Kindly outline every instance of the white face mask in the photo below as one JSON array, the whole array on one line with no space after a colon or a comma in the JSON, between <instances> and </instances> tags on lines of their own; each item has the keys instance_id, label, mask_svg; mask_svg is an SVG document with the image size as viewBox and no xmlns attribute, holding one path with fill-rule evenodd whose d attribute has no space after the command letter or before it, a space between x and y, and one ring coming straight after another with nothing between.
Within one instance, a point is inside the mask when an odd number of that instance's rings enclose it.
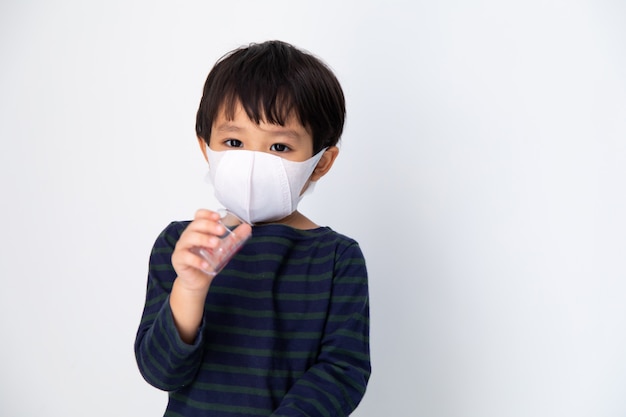
<instances>
[{"instance_id":1,"label":"white face mask","mask_svg":"<svg viewBox=\"0 0 626 417\"><path fill-rule=\"evenodd\" d=\"M214 151L207 147L207 153L209 164L209 178L214 187L215 196L224 207L251 224L279 220L294 212L302 196L302 190L326 149L324 149L306 161L298 162L290 161L275 155L264 152L240 150ZM310 183L306 191L311 191L314 184Z\"/></svg>"}]
</instances>

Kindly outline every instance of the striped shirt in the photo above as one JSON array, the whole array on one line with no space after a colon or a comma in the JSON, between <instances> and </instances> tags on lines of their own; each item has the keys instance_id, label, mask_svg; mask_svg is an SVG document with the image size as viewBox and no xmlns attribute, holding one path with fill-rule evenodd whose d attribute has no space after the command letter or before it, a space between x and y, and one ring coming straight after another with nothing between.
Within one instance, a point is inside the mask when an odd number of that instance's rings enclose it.
<instances>
[{"instance_id":1,"label":"striped shirt","mask_svg":"<svg viewBox=\"0 0 626 417\"><path fill-rule=\"evenodd\" d=\"M175 245L188 222L172 222L158 237L151 252L145 306L135 342L135 352L138 366L144 378L155 387L170 392L165 416L282 417L347 416L354 410L364 394L370 373L369 340L369 310L366 266L361 250L355 241L326 227L309 230L299 230L279 224L254 226L252 236L212 283L206 300L203 321L196 340L190 346L181 340L174 325L169 304L169 296L176 274L171 264L171 256Z\"/></svg>"}]
</instances>

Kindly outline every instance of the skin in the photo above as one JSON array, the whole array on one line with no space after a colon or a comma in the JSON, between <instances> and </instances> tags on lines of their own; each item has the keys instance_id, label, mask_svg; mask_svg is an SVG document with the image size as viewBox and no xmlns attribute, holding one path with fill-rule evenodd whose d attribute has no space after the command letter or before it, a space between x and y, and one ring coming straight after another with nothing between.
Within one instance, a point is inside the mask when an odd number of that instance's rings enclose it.
<instances>
[{"instance_id":1,"label":"skin","mask_svg":"<svg viewBox=\"0 0 626 417\"><path fill-rule=\"evenodd\" d=\"M213 277L201 271L209 266L202 258L192 252L193 247L215 248L219 242L218 236L226 232L219 222L220 217L218 213L209 210L201 209L196 212L193 220L181 235L172 256L172 264L177 274L170 296L170 305L176 327L182 340L190 345L195 340L203 315L205 300L211 284ZM313 139L310 131L299 123L295 117L288 118L284 126L266 123L262 121L258 124L248 118L240 104L235 111L233 120L228 120L222 111L213 123L209 142L212 150L218 151L242 149L271 153L292 161L304 161L313 156ZM302 191L306 190L310 181L317 181L329 171L338 155L339 149L335 146L330 146L324 153ZM282 219L273 222L304 230L319 227L300 212L296 211ZM238 239L246 238L251 232L250 225L243 225L236 228ZM205 139L199 137L198 143L204 157L208 162Z\"/></svg>"}]
</instances>

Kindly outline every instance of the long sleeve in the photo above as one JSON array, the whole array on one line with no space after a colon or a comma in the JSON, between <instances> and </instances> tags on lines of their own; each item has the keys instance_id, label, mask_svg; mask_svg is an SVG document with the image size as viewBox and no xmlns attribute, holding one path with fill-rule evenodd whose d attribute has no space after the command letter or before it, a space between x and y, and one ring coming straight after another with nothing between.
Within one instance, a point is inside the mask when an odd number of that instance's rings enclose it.
<instances>
[{"instance_id":1,"label":"long sleeve","mask_svg":"<svg viewBox=\"0 0 626 417\"><path fill-rule=\"evenodd\" d=\"M176 275L171 264L171 257L175 244L186 224L182 223L171 223L157 238L152 250L150 257L146 301L142 317L135 341L135 353L138 366L141 373L148 383L160 389L168 391L175 391L188 384L193 380L201 364L202 356L202 329L193 344L189 345L182 341L174 324L169 302L169 295Z\"/></svg>"},{"instance_id":2,"label":"long sleeve","mask_svg":"<svg viewBox=\"0 0 626 417\"><path fill-rule=\"evenodd\" d=\"M340 417L350 415L363 397L370 373L369 346L369 305L366 265L357 242L326 228L299 230L282 225L266 225L253 228L253 235L213 281L207 296L202 324L195 342L188 346L180 338L174 325L168 298L176 275L171 265L171 256L176 243L188 222L176 222L167 227L157 239L151 252L146 301L135 344L137 362L142 375L153 386L170 392L165 416L198 416L248 417L253 415L279 417Z\"/></svg>"},{"instance_id":3,"label":"long sleeve","mask_svg":"<svg viewBox=\"0 0 626 417\"><path fill-rule=\"evenodd\" d=\"M319 354L315 363L295 382L271 417L287 417L348 416L356 407L364 395L371 371L369 345L369 304L367 275L364 258L356 242L342 253L336 261L329 311Z\"/></svg>"}]
</instances>

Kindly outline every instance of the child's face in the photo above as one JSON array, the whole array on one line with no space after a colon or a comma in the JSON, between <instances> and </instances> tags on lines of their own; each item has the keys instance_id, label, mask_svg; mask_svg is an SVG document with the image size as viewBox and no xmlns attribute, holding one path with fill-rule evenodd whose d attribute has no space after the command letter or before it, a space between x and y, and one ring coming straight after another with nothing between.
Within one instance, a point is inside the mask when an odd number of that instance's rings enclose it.
<instances>
[{"instance_id":1,"label":"child's face","mask_svg":"<svg viewBox=\"0 0 626 417\"><path fill-rule=\"evenodd\" d=\"M237 104L233 120L228 120L222 110L213 123L209 142L211 150L218 151L241 149L271 153L292 161L305 161L313 156L313 139L310 131L300 124L297 117L289 117L284 126L267 123L262 121L258 124L249 118L242 106Z\"/></svg>"}]
</instances>

